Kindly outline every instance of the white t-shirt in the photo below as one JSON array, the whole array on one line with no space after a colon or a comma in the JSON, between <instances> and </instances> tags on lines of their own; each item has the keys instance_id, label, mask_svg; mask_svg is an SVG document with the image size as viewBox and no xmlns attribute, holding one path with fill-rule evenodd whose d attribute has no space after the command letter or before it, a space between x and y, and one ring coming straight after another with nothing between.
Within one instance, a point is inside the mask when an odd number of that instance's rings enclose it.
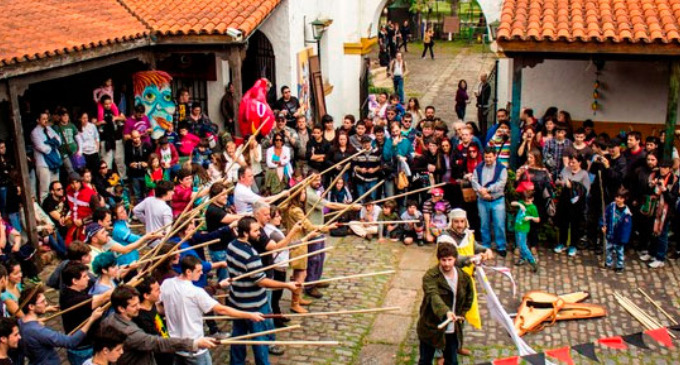
<instances>
[{"instance_id":1,"label":"white t-shirt","mask_svg":"<svg viewBox=\"0 0 680 365\"><path fill-rule=\"evenodd\" d=\"M234 205L237 214L248 213L252 213L253 209L252 204L253 204L263 198L252 191L252 189L240 183L237 183L234 190Z\"/></svg>"},{"instance_id":2,"label":"white t-shirt","mask_svg":"<svg viewBox=\"0 0 680 365\"><path fill-rule=\"evenodd\" d=\"M203 289L195 286L191 281L176 278L166 279L161 286L161 292L160 299L163 303L165 311L167 326L170 337L177 338L185 338L198 339L204 337L203 322L203 315L209 312L219 303L213 298ZM193 355L203 354L208 349L202 349ZM177 353L187 355L186 353L179 352Z\"/></svg>"},{"instance_id":3,"label":"white t-shirt","mask_svg":"<svg viewBox=\"0 0 680 365\"><path fill-rule=\"evenodd\" d=\"M264 230L268 237L278 243L286 237L281 230L277 227L270 223L265 225ZM289 260L289 250L284 250L273 254L274 263L280 263ZM288 264L287 263L279 266L279 268L283 268L283 269L287 268Z\"/></svg>"}]
</instances>

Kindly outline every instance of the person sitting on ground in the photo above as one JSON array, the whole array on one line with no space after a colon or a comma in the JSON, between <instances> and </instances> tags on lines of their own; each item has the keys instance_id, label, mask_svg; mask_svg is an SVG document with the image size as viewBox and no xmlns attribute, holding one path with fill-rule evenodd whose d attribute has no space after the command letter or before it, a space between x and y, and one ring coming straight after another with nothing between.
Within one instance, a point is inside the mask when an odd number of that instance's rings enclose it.
<instances>
[{"instance_id":1,"label":"person sitting on ground","mask_svg":"<svg viewBox=\"0 0 680 365\"><path fill-rule=\"evenodd\" d=\"M401 214L400 219L403 220L416 220L420 222L414 222L404 223L402 230L403 234L402 238L405 245L410 245L415 242L420 246L422 246L423 233L424 229L423 223L423 215L418 209L418 203L414 200L409 200L406 205L406 210Z\"/></svg>"},{"instance_id":2,"label":"person sitting on ground","mask_svg":"<svg viewBox=\"0 0 680 365\"><path fill-rule=\"evenodd\" d=\"M372 202L366 202L360 211L359 218L359 222L350 222L349 225L350 229L358 236L370 240L378 233L378 225L377 223L381 212L381 208ZM375 224L365 224L368 223L372 223L375 222Z\"/></svg>"},{"instance_id":3,"label":"person sitting on ground","mask_svg":"<svg viewBox=\"0 0 680 365\"><path fill-rule=\"evenodd\" d=\"M385 202L380 213L378 217L378 222L391 221L395 221L399 220L399 216L396 210L397 207L395 202L390 200ZM397 241L401 237L402 233L401 225L397 223L386 223L388 224L381 225L383 229L383 235L390 239L392 241ZM381 239L383 240L386 238L384 237Z\"/></svg>"}]
</instances>

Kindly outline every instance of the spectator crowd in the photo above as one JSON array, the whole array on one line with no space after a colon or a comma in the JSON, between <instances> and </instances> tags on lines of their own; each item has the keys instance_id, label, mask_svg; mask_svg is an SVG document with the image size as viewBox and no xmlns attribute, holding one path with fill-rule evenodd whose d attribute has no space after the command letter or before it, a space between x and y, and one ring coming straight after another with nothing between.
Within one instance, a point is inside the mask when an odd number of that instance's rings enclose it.
<instances>
[{"instance_id":1,"label":"spectator crowd","mask_svg":"<svg viewBox=\"0 0 680 365\"><path fill-rule=\"evenodd\" d=\"M232 336L286 326L287 317L264 320L262 314L283 312L280 305L281 289L291 291L291 312L304 313L311 300L322 298L325 285L304 285L323 277L324 254L319 254L287 264L289 259L324 249L323 237L355 235L367 239L420 245L436 243L452 227L451 211L459 207L467 212L468 224L485 250L493 247L501 258L516 247L517 266L529 265L535 273L539 245L573 257L582 249L607 250L607 266L622 273L626 249L654 269L665 266L672 227L679 228L678 179L680 159L675 148L665 160L664 135L644 136L635 131L613 135L597 133L593 121L574 122L567 111L549 107L539 119L530 108L523 109L519 122L521 139L514 152L508 110L496 110L496 123L483 135L475 122L444 122L431 105L422 109L417 98L404 99L403 95L382 93L370 99L368 116L357 118L349 113L337 121L327 114L318 121L308 120L286 86L275 106L276 123L267 135L244 136L245 143L237 146L227 126L214 123L184 88L178 92L175 122L160 138L153 138L151 124L140 104L126 117L114 102L113 87L109 81L95 91L94 113L73 115L65 108L39 114L30 136L36 192L21 192L15 164L4 142L0 142L0 227L2 311L6 318L0 320L0 365L7 357L19 364L25 356L31 364L59 364L55 347L66 347L70 364L154 364L173 360L179 364L207 364L216 338L227 337L215 321L206 321L209 334L204 334L202 315L209 313L238 317L232 328ZM51 252L62 260L46 284L59 292L59 307L63 310L89 300L89 304L60 315L66 335L45 327L38 317L59 310L49 304L32 258L37 254L47 258ZM26 228L20 194L33 194L41 246L37 252L21 235ZM396 51L407 44L407 24L385 37L385 48L394 53L393 74L407 71ZM141 256L156 245L168 257L150 273L139 278ZM206 211L177 230L171 230L188 210L205 203ZM264 365L269 355L284 353L278 346L255 346L254 357ZM245 346L230 346L232 365L245 363ZM278 267L233 283L230 279L273 263ZM467 83L460 81L455 103L468 103ZM285 250L286 246L311 235L320 238L318 242ZM224 304L211 296L220 291L228 292ZM464 105L455 108L459 117L464 118ZM213 240L207 249L193 247ZM487 94L483 84L476 96ZM172 254L177 244L183 252ZM97 308L110 302L108 310Z\"/></svg>"}]
</instances>

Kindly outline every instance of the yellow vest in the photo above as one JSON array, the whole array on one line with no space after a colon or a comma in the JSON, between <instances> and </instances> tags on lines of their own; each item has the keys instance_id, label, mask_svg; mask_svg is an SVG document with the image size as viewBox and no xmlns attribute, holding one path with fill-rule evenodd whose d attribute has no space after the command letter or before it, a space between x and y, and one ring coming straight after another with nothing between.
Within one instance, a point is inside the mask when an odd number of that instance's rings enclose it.
<instances>
[{"instance_id":1,"label":"yellow vest","mask_svg":"<svg viewBox=\"0 0 680 365\"><path fill-rule=\"evenodd\" d=\"M476 287L474 277L474 263L463 268L463 271L470 275L473 283L472 287L473 289L473 302L469 311L465 314L465 318L474 328L479 329L482 327L478 304ZM461 244L457 247L459 255L472 256L475 254L474 249L475 243L474 232L466 229L464 238L461 240Z\"/></svg>"}]
</instances>

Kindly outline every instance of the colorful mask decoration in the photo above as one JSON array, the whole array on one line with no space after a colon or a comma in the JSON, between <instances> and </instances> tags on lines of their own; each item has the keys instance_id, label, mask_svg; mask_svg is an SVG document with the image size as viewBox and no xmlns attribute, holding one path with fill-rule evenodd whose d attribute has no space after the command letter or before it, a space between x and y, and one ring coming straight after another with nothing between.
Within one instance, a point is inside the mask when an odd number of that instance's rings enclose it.
<instances>
[{"instance_id":1,"label":"colorful mask decoration","mask_svg":"<svg viewBox=\"0 0 680 365\"><path fill-rule=\"evenodd\" d=\"M144 71L133 74L133 81L135 100L135 105L139 104L144 105L146 115L149 119L153 131L152 138L157 139L163 136L168 128L173 125L173 117L176 107L172 96L171 85L172 78L167 72L161 71Z\"/></svg>"},{"instance_id":2,"label":"colorful mask decoration","mask_svg":"<svg viewBox=\"0 0 680 365\"><path fill-rule=\"evenodd\" d=\"M266 99L269 82L266 78L261 78L255 82L254 86L244 94L239 107L239 123L241 134L245 136L254 134L261 124L265 124L259 134L266 135L270 132L274 125L275 119L272 111L268 104Z\"/></svg>"}]
</instances>

